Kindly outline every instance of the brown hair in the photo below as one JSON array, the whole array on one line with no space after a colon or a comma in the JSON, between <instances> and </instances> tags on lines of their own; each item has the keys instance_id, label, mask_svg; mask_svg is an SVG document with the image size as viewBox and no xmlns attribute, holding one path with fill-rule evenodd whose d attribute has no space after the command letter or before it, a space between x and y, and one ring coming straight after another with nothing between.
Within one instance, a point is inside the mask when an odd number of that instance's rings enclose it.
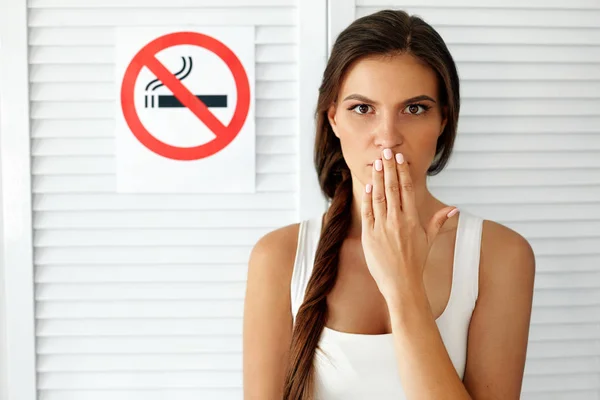
<instances>
[{"instance_id":1,"label":"brown hair","mask_svg":"<svg viewBox=\"0 0 600 400\"><path fill-rule=\"evenodd\" d=\"M441 172L449 160L455 139L460 105L459 80L454 61L442 38L432 27L417 16L411 16L400 10L384 10L355 20L337 37L322 78L316 112L317 126L314 159L321 190L331 202L329 206L316 252L313 271L306 289L304 300L297 314L292 336L289 362L284 389L284 400L312 400L314 396L314 373L313 362L319 339L326 322L327 312L327 296L335 284L338 270L339 252L351 223L352 183L349 169L343 157L339 140L334 134L328 120L327 113L329 108L336 100L344 75L351 64L366 56L409 53L431 67L438 77L438 93L442 108L446 106L447 123L437 142L434 161L426 173L431 176Z\"/></svg>"}]
</instances>

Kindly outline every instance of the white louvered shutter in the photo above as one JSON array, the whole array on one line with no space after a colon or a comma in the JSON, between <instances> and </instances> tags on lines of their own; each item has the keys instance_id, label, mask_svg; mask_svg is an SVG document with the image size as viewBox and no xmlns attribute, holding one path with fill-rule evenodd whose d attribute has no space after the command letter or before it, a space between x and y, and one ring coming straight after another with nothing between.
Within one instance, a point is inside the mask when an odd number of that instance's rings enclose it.
<instances>
[{"instance_id":1,"label":"white louvered shutter","mask_svg":"<svg viewBox=\"0 0 600 400\"><path fill-rule=\"evenodd\" d=\"M536 254L537 270L534 306L522 396L524 400L572 399L600 399L600 206L600 1L482 0L371 0L333 1L335 8L330 10L331 40L353 19L387 8L398 8L420 16L437 30L445 40L457 64L461 85L462 106L455 152L446 170L429 181L432 192L446 202L471 211L485 218L499 222L521 233L530 241Z\"/></svg>"},{"instance_id":2,"label":"white louvered shutter","mask_svg":"<svg viewBox=\"0 0 600 400\"><path fill-rule=\"evenodd\" d=\"M162 400L199 399L240 400L242 396L242 317L247 261L253 244L268 231L297 220L298 174L298 14L296 0L29 0L29 36L34 244L39 400ZM174 195L170 194L116 194L114 127L116 93L114 31L117 26L255 25L257 194Z\"/></svg>"}]
</instances>

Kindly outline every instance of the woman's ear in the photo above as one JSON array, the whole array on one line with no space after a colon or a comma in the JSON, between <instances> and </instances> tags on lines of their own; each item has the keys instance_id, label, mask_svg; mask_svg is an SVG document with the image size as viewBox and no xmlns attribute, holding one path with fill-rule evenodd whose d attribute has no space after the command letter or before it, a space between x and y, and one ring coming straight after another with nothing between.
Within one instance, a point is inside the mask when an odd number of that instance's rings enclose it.
<instances>
[{"instance_id":1,"label":"woman's ear","mask_svg":"<svg viewBox=\"0 0 600 400\"><path fill-rule=\"evenodd\" d=\"M327 113L328 119L329 122L336 137L340 138L339 137L337 126L336 115L336 106L334 102L329 108Z\"/></svg>"},{"instance_id":2,"label":"woman's ear","mask_svg":"<svg viewBox=\"0 0 600 400\"><path fill-rule=\"evenodd\" d=\"M448 120L447 115L448 106L444 106L442 110L442 120L440 132L438 136L439 138L444 131Z\"/></svg>"}]
</instances>

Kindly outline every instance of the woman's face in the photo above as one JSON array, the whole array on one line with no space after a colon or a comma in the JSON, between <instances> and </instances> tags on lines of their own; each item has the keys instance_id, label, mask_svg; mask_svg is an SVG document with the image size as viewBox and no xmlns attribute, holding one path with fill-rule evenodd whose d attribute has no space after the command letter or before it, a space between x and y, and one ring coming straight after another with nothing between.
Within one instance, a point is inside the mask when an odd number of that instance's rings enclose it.
<instances>
[{"instance_id":1,"label":"woman's face","mask_svg":"<svg viewBox=\"0 0 600 400\"><path fill-rule=\"evenodd\" d=\"M348 70L343 81L335 104L331 106L328 112L329 121L335 134L340 140L344 158L352 173L363 185L371 181L373 161L382 157L382 149L389 148L395 153L401 152L408 163L415 186L422 184L435 155L437 139L442 132L446 123L442 116L442 112L437 94L437 77L431 68L421 63L411 55L404 55L368 57L355 62Z\"/></svg>"}]
</instances>

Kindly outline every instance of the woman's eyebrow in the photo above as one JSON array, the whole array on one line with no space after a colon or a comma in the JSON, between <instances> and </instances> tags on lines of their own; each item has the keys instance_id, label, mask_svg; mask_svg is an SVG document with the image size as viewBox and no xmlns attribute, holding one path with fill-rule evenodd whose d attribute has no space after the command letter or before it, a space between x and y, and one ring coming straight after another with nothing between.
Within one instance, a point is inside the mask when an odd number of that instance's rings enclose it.
<instances>
[{"instance_id":1,"label":"woman's eyebrow","mask_svg":"<svg viewBox=\"0 0 600 400\"><path fill-rule=\"evenodd\" d=\"M351 94L342 101L351 100L356 100L368 103L377 105L377 102L365 96L358 94ZM436 103L434 99L429 96L425 95L420 95L404 100L401 104L407 104L424 100L428 100Z\"/></svg>"}]
</instances>

